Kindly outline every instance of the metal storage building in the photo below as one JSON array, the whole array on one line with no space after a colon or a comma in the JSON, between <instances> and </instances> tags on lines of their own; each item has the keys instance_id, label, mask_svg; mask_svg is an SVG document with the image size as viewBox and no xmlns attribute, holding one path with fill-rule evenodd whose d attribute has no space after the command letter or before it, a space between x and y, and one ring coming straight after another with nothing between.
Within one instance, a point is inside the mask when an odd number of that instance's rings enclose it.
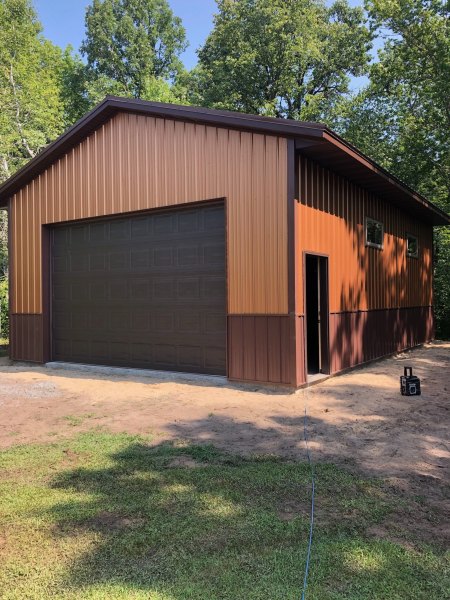
<instances>
[{"instance_id":1,"label":"metal storage building","mask_svg":"<svg viewBox=\"0 0 450 600\"><path fill-rule=\"evenodd\" d=\"M0 205L9 211L11 359L43 363L51 360L228 375L229 379L300 386L317 373L332 373L433 339L432 280L432 226L450 224L450 217L374 163L324 125L112 97L107 98L0 187Z\"/></svg>"}]
</instances>

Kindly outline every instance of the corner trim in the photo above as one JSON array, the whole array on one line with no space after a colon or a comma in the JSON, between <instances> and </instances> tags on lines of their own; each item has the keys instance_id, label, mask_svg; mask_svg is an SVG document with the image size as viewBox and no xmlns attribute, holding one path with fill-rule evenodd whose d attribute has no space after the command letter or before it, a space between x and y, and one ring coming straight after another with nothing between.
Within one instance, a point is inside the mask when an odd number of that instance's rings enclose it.
<instances>
[{"instance_id":1,"label":"corner trim","mask_svg":"<svg viewBox=\"0 0 450 600\"><path fill-rule=\"evenodd\" d=\"M12 355L12 336L13 292L13 263L12 240L12 199L9 197L7 207L8 239L8 312L9 334L9 348L8 353L10 360Z\"/></svg>"},{"instance_id":2,"label":"corner trim","mask_svg":"<svg viewBox=\"0 0 450 600\"><path fill-rule=\"evenodd\" d=\"M288 234L287 238L288 266L288 302L289 324L289 353L290 375L290 382L292 386L297 387L298 383L297 368L297 342L296 319L296 282L297 276L296 253L295 203L298 190L298 162L296 156L295 140L287 139L287 218Z\"/></svg>"}]
</instances>

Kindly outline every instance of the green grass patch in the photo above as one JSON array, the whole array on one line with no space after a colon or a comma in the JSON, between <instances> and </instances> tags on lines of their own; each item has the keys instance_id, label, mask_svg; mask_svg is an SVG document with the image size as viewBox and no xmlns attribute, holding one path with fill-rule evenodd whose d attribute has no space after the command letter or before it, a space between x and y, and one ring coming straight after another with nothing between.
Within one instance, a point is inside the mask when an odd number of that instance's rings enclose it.
<instances>
[{"instance_id":1,"label":"green grass patch","mask_svg":"<svg viewBox=\"0 0 450 600\"><path fill-rule=\"evenodd\" d=\"M64 420L71 426L76 427L81 425L88 419L96 418L95 417L95 413L85 413L87 414L79 415L68 415L63 417Z\"/></svg>"},{"instance_id":2,"label":"green grass patch","mask_svg":"<svg viewBox=\"0 0 450 600\"><path fill-rule=\"evenodd\" d=\"M51 444L19 447L0 453L0 597L5 600L32 599L260 600L294 600L300 599L309 527L310 473L307 465L266 458L245 459L221 453L213 447L164 444L152 447L147 438L98 432ZM383 489L379 482L355 476L332 465L316 465L317 511L307 600L418 600L440 600L448 594L448 557L436 548L378 539L367 532L398 509L398 500Z\"/></svg>"}]
</instances>

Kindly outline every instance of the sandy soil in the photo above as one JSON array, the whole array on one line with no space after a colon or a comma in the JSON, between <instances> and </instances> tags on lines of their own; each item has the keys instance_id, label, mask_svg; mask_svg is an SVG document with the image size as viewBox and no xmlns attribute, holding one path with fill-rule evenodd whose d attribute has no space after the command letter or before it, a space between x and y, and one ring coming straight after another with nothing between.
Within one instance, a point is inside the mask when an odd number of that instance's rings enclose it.
<instances>
[{"instance_id":1,"label":"sandy soil","mask_svg":"<svg viewBox=\"0 0 450 600\"><path fill-rule=\"evenodd\" d=\"M17 365L0 364L0 448L33 441L48 441L98 427L113 431L153 434L155 443L176 439L203 443L210 442L223 449L244 454L277 454L293 459L305 459L303 432L305 405L308 413L308 434L313 460L348 464L368 474L380 476L399 491L423 495L442 509L448 510L448 487L450 468L449 418L450 414L450 343L437 342L325 381L311 388L291 394L241 386L214 386L207 380L195 383L147 378L112 376ZM422 397L402 397L399 392L399 376L407 364L422 380Z\"/></svg>"}]
</instances>

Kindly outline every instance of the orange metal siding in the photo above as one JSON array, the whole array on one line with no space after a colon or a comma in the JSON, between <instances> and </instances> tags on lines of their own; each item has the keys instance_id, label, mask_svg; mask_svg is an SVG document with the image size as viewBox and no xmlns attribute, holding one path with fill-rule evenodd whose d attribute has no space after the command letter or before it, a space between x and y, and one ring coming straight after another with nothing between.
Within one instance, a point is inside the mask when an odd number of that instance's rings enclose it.
<instances>
[{"instance_id":1,"label":"orange metal siding","mask_svg":"<svg viewBox=\"0 0 450 600\"><path fill-rule=\"evenodd\" d=\"M120 113L79 144L16 194L11 201L13 272L12 313L42 313L42 225L78 219L109 215L226 197L228 224L228 313L251 314L284 314L288 312L287 289L287 212L286 208L287 166L286 139L277 137L125 113Z\"/></svg>"},{"instance_id":2,"label":"orange metal siding","mask_svg":"<svg viewBox=\"0 0 450 600\"><path fill-rule=\"evenodd\" d=\"M301 315L304 311L303 300L303 251L309 251L329 255L330 313L336 312L426 306L432 305L432 227L422 223L307 158L300 156L298 167L298 186L299 200L295 209L296 232L296 312ZM371 217L384 223L384 249L380 250L365 246L364 229L364 216ZM406 258L406 232L416 235L419 241L419 258Z\"/></svg>"}]
</instances>

